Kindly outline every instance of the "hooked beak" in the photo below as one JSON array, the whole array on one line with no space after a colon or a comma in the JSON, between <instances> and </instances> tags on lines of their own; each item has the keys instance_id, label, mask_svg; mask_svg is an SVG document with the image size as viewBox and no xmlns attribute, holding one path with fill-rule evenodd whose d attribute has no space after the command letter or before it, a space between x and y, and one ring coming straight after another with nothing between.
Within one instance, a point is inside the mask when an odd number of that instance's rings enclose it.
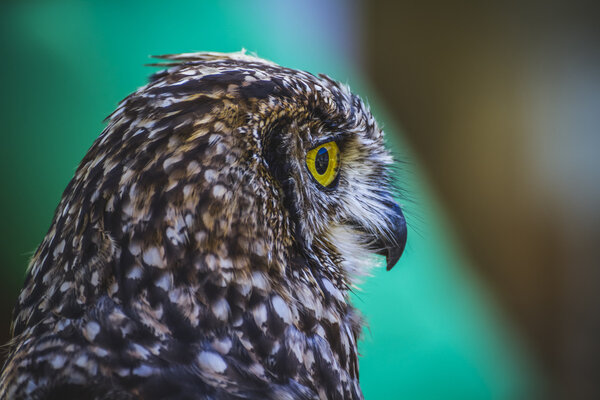
<instances>
[{"instance_id":1,"label":"hooked beak","mask_svg":"<svg viewBox=\"0 0 600 400\"><path fill-rule=\"evenodd\" d=\"M393 268L400 258L404 250L407 238L407 234L406 221L399 205L395 202L390 200L387 205L389 206L388 217L389 224L386 230L386 234L380 234L374 243L374 247L377 248L377 254L386 256L387 266L388 271Z\"/></svg>"}]
</instances>

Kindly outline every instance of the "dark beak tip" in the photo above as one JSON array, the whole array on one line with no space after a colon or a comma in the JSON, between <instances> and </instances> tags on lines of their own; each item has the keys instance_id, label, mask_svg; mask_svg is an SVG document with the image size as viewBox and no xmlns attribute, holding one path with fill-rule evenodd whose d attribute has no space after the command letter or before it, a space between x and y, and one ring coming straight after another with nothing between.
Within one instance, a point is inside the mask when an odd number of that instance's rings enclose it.
<instances>
[{"instance_id":1,"label":"dark beak tip","mask_svg":"<svg viewBox=\"0 0 600 400\"><path fill-rule=\"evenodd\" d=\"M395 266L398 261L400 257L400 255L393 254L388 254L386 257L387 267L386 265L386 270L389 271Z\"/></svg>"},{"instance_id":2,"label":"dark beak tip","mask_svg":"<svg viewBox=\"0 0 600 400\"><path fill-rule=\"evenodd\" d=\"M398 211L398 220L394 234L394 240L393 244L389 242L385 252L387 265L385 270L389 271L395 266L401 257L404 251L407 239L407 229L406 222L401 212L402 211Z\"/></svg>"},{"instance_id":3,"label":"dark beak tip","mask_svg":"<svg viewBox=\"0 0 600 400\"><path fill-rule=\"evenodd\" d=\"M404 240L400 245L396 247L396 246L389 248L388 249L386 256L386 264L387 262L386 270L389 271L396 265L404 251L406 236L404 236Z\"/></svg>"},{"instance_id":4,"label":"dark beak tip","mask_svg":"<svg viewBox=\"0 0 600 400\"><path fill-rule=\"evenodd\" d=\"M388 204L389 210L387 215L389 224L385 232L373 238L373 247L377 255L386 255L386 270L389 271L395 266L401 257L404 251L407 239L407 224L400 206L391 200Z\"/></svg>"}]
</instances>

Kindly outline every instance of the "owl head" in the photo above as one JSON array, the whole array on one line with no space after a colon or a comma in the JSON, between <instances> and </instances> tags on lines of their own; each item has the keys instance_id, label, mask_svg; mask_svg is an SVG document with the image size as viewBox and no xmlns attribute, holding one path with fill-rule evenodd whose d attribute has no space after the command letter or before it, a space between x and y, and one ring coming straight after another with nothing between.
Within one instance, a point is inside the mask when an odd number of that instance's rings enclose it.
<instances>
[{"instance_id":1,"label":"owl head","mask_svg":"<svg viewBox=\"0 0 600 400\"><path fill-rule=\"evenodd\" d=\"M209 193L210 201L192 196L193 200L206 205L200 211L207 238L227 243L235 239L244 255L255 250L283 269L291 259L302 259L303 272L292 270L296 274L317 274L326 276L340 288L347 288L373 264L373 253L386 256L388 271L396 264L404 249L407 233L403 212L393 198L390 171L392 159L384 144L383 132L377 125L367 106L345 86L324 75L315 76L307 72L282 67L262 59L242 54L192 53L158 57L168 61L157 65L169 67L152 76L149 84L126 99L110 118L111 123L106 131L114 135L122 119L130 122L125 135L138 131L158 141L170 134L167 145L160 145L161 159L170 166L164 169L170 176L167 191L185 186L167 170L187 162L185 179L196 173L202 173L201 183L188 188L188 192Z\"/></svg>"},{"instance_id":2,"label":"owl head","mask_svg":"<svg viewBox=\"0 0 600 400\"><path fill-rule=\"evenodd\" d=\"M224 101L210 109L223 124L231 125L231 119L237 119L237 138L245 144L233 143L233 147L243 146L248 157L256 161L253 171L264 179L253 179L255 184L273 195L280 202L270 210L279 209L289 222L292 244L315 268L331 270L338 284L344 285L364 274L372 263L371 254L386 255L388 271L394 266L403 252L407 235L405 219L400 208L393 198L389 170L392 158L384 145L383 135L366 105L346 87L324 75L315 76L306 72L284 68L264 60L239 53L233 54L196 53L161 57L175 62L167 71L157 74L152 84L168 93L170 88L190 96L198 84Z\"/></svg>"}]
</instances>

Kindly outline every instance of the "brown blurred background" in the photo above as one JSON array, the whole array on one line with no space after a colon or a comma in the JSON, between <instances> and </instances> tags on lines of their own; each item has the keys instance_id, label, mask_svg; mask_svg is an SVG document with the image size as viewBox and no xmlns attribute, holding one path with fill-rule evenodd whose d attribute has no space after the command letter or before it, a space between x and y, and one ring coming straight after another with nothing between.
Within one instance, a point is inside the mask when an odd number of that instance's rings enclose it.
<instances>
[{"instance_id":1,"label":"brown blurred background","mask_svg":"<svg viewBox=\"0 0 600 400\"><path fill-rule=\"evenodd\" d=\"M464 240L479 274L489 285L528 342L548 376L554 396L567 399L600 398L600 266L596 252L600 244L600 17L595 3L526 1L516 4L501 2L396 2L377 0L365 2L365 57L368 74L415 149Z\"/></svg>"}]
</instances>

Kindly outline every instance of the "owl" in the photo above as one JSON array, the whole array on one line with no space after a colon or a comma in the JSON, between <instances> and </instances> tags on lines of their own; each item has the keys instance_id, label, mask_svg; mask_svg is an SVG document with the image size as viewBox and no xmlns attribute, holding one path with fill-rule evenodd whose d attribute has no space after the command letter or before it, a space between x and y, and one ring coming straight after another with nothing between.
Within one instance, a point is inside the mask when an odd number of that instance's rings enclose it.
<instances>
[{"instance_id":1,"label":"owl","mask_svg":"<svg viewBox=\"0 0 600 400\"><path fill-rule=\"evenodd\" d=\"M159 57L165 69L151 76L149 83L124 99L107 119L107 125L83 159L61 198L48 232L33 257L16 306L7 359L0 378L0 399L361 399L357 344L363 320L349 300L349 294L382 254L390 270L403 253L407 233L405 219L393 196L390 168L392 158L384 146L384 134L363 102L347 88L326 76L285 68L248 54L191 53Z\"/></svg>"}]
</instances>

